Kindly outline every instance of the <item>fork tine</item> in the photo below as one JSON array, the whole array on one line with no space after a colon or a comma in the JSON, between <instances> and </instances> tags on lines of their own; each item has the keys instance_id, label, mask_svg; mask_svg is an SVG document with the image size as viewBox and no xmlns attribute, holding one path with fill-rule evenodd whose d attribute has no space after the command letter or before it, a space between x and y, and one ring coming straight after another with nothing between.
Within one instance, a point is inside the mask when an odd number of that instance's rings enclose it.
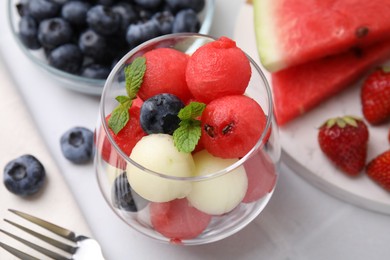
<instances>
[{"instance_id":1,"label":"fork tine","mask_svg":"<svg viewBox=\"0 0 390 260\"><path fill-rule=\"evenodd\" d=\"M40 226L54 233L71 241L76 242L76 235L74 232L44 220L28 214L23 212L12 209L7 209L11 212L23 218Z\"/></svg>"},{"instance_id":2,"label":"fork tine","mask_svg":"<svg viewBox=\"0 0 390 260\"><path fill-rule=\"evenodd\" d=\"M46 236L21 225L7 219L4 219L4 221L9 223L40 239L50 244L71 254L76 253L74 252L78 249L77 248L54 239Z\"/></svg>"},{"instance_id":3,"label":"fork tine","mask_svg":"<svg viewBox=\"0 0 390 260\"><path fill-rule=\"evenodd\" d=\"M13 255L21 259L26 260L39 260L39 259L32 256L19 250L1 242L0 243L0 247L4 248L7 251Z\"/></svg>"},{"instance_id":4,"label":"fork tine","mask_svg":"<svg viewBox=\"0 0 390 260\"><path fill-rule=\"evenodd\" d=\"M33 243L21 238L10 233L1 229L0 230L0 231L15 239L24 244L47 256L57 260L71 260L71 258L67 258L57 253L44 248Z\"/></svg>"}]
</instances>

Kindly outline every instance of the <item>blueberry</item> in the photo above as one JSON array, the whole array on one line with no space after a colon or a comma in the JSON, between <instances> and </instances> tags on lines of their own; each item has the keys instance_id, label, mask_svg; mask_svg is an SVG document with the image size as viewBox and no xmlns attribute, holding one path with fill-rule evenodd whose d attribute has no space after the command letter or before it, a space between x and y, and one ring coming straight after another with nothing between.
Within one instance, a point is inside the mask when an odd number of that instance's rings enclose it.
<instances>
[{"instance_id":1,"label":"blueberry","mask_svg":"<svg viewBox=\"0 0 390 260\"><path fill-rule=\"evenodd\" d=\"M113 60L122 58L129 50L128 44L125 38L123 33L123 35L116 35L107 39L108 49L108 54L111 60L107 60L106 64L112 64Z\"/></svg>"},{"instance_id":2,"label":"blueberry","mask_svg":"<svg viewBox=\"0 0 390 260\"><path fill-rule=\"evenodd\" d=\"M43 46L50 49L69 42L72 40L73 35L73 31L70 25L67 21L62 18L52 18L42 21L39 25L38 34L38 38L42 45Z\"/></svg>"},{"instance_id":3,"label":"blueberry","mask_svg":"<svg viewBox=\"0 0 390 260\"><path fill-rule=\"evenodd\" d=\"M175 13L183 9L191 9L195 11L197 13L204 9L205 4L205 0L166 0L167 5L169 6L171 10Z\"/></svg>"},{"instance_id":4,"label":"blueberry","mask_svg":"<svg viewBox=\"0 0 390 260\"><path fill-rule=\"evenodd\" d=\"M174 20L174 18L173 14L169 11L162 11L164 12L159 12L155 14L152 18L153 19L155 19L158 26L161 34L163 35L172 33L172 29Z\"/></svg>"},{"instance_id":5,"label":"blueberry","mask_svg":"<svg viewBox=\"0 0 390 260\"><path fill-rule=\"evenodd\" d=\"M115 3L116 0L94 0L96 5L111 6Z\"/></svg>"},{"instance_id":6,"label":"blueberry","mask_svg":"<svg viewBox=\"0 0 390 260\"><path fill-rule=\"evenodd\" d=\"M60 11L61 6L57 3L50 0L30 0L27 5L28 9L28 13L35 19L39 21L50 18L56 17Z\"/></svg>"},{"instance_id":7,"label":"blueberry","mask_svg":"<svg viewBox=\"0 0 390 260\"><path fill-rule=\"evenodd\" d=\"M91 64L82 68L81 75L81 76L89 78L100 79L106 79L108 76L110 72L110 67L108 66L103 65L99 64Z\"/></svg>"},{"instance_id":8,"label":"blueberry","mask_svg":"<svg viewBox=\"0 0 390 260\"><path fill-rule=\"evenodd\" d=\"M116 178L112 187L112 202L114 207L120 209L127 211L133 212L137 212L146 207L149 202L137 194L131 187L128 181L127 176L125 171Z\"/></svg>"},{"instance_id":9,"label":"blueberry","mask_svg":"<svg viewBox=\"0 0 390 260\"><path fill-rule=\"evenodd\" d=\"M46 174L43 166L39 160L33 156L26 154L28 155L23 155L11 161L6 165L4 169L3 180L6 187L9 191L17 195L24 196L28 196L36 193L40 190L44 183Z\"/></svg>"},{"instance_id":10,"label":"blueberry","mask_svg":"<svg viewBox=\"0 0 390 260\"><path fill-rule=\"evenodd\" d=\"M173 94L163 93L154 96L146 100L142 105L140 113L140 122L141 126L146 133L150 134L154 133L158 133L173 134L174 130L178 128L180 120L178 116L180 109L184 107L184 103L177 97Z\"/></svg>"},{"instance_id":11,"label":"blueberry","mask_svg":"<svg viewBox=\"0 0 390 260\"><path fill-rule=\"evenodd\" d=\"M20 17L22 17L28 15L29 15L29 13L28 0L21 0L20 2L15 5L17 11Z\"/></svg>"},{"instance_id":12,"label":"blueberry","mask_svg":"<svg viewBox=\"0 0 390 260\"><path fill-rule=\"evenodd\" d=\"M67 131L61 136L60 143L62 152L65 158L72 162L76 164L82 164L87 162L91 160L93 155L93 132L85 127L73 127Z\"/></svg>"},{"instance_id":13,"label":"blueberry","mask_svg":"<svg viewBox=\"0 0 390 260\"><path fill-rule=\"evenodd\" d=\"M61 13L62 17L66 20L71 24L78 27L84 26L86 23L86 19L87 13L90 8L90 4L86 2L78 1L69 1L62 6Z\"/></svg>"},{"instance_id":14,"label":"blueberry","mask_svg":"<svg viewBox=\"0 0 390 260\"><path fill-rule=\"evenodd\" d=\"M160 30L158 25L156 21L154 20L149 20L143 23L131 24L128 28L126 36L126 39L131 48L133 48L142 43L148 40L158 36L160 35Z\"/></svg>"},{"instance_id":15,"label":"blueberry","mask_svg":"<svg viewBox=\"0 0 390 260\"><path fill-rule=\"evenodd\" d=\"M108 46L105 38L94 31L90 29L82 33L79 38L79 43L78 43L81 50L86 56L90 57L95 60L101 60L105 58L105 53L106 55Z\"/></svg>"},{"instance_id":16,"label":"blueberry","mask_svg":"<svg viewBox=\"0 0 390 260\"><path fill-rule=\"evenodd\" d=\"M152 16L153 16L155 12L152 10L147 9L137 5L136 4L135 9L139 17L138 23L139 22L144 22L150 20Z\"/></svg>"},{"instance_id":17,"label":"blueberry","mask_svg":"<svg viewBox=\"0 0 390 260\"><path fill-rule=\"evenodd\" d=\"M41 45L38 39L38 26L36 22L32 17L28 16L23 16L19 22L19 36L22 42L27 48L36 50L36 49L40 49Z\"/></svg>"},{"instance_id":18,"label":"blueberry","mask_svg":"<svg viewBox=\"0 0 390 260\"><path fill-rule=\"evenodd\" d=\"M58 69L74 74L78 73L81 67L83 60L83 56L81 51L76 44L69 43L60 46L54 49L49 53L48 57L48 61L50 65Z\"/></svg>"},{"instance_id":19,"label":"blueberry","mask_svg":"<svg viewBox=\"0 0 390 260\"><path fill-rule=\"evenodd\" d=\"M147 9L155 9L159 7L161 5L163 1L161 0L134 0L134 1L137 5Z\"/></svg>"},{"instance_id":20,"label":"blueberry","mask_svg":"<svg viewBox=\"0 0 390 260\"><path fill-rule=\"evenodd\" d=\"M120 27L121 19L118 13L112 11L111 7L100 5L95 5L88 11L87 16L87 22L91 29L102 35L111 35L118 31Z\"/></svg>"},{"instance_id":21,"label":"blueberry","mask_svg":"<svg viewBox=\"0 0 390 260\"><path fill-rule=\"evenodd\" d=\"M198 19L197 14L191 9L186 9L178 12L175 17L173 24L172 32L174 33L187 32L198 32L200 28L200 23Z\"/></svg>"},{"instance_id":22,"label":"blueberry","mask_svg":"<svg viewBox=\"0 0 390 260\"><path fill-rule=\"evenodd\" d=\"M136 12L134 7L130 4L126 2L118 2L118 3L112 6L112 11L116 13L118 13L121 18L121 31L122 31L124 35L126 31L128 26L132 23L133 23L137 22L139 18Z\"/></svg>"}]
</instances>

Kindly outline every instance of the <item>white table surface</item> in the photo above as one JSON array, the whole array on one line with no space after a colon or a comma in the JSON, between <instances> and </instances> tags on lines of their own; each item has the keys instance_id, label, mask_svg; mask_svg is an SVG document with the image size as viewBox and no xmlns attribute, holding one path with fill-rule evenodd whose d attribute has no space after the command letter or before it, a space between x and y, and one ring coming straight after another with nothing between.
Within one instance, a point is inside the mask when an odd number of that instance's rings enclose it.
<instances>
[{"instance_id":1,"label":"white table surface","mask_svg":"<svg viewBox=\"0 0 390 260\"><path fill-rule=\"evenodd\" d=\"M0 2L0 51L9 72L15 81L20 95L32 117L34 124L44 141L40 145L47 147L53 159L58 166L95 238L100 241L106 258L110 260L133 259L301 259L356 259L390 259L390 216L362 209L339 200L317 189L282 164L279 182L268 206L250 225L238 233L226 239L208 245L185 247L160 244L137 233L116 217L106 204L99 191L92 163L85 166L75 166L64 159L60 151L59 138L69 128L78 125L93 129L97 118L99 98L80 94L58 87L56 83L40 70L32 65L17 48L6 23L5 0ZM236 18L243 2L238 0L227 1L216 0L216 11L211 34L215 36L227 35L232 38ZM0 248L0 259L12 259L9 254ZM55 210L62 206L57 204L50 206ZM1 110L0 114L13 112ZM7 149L0 144L0 149Z\"/></svg>"}]
</instances>

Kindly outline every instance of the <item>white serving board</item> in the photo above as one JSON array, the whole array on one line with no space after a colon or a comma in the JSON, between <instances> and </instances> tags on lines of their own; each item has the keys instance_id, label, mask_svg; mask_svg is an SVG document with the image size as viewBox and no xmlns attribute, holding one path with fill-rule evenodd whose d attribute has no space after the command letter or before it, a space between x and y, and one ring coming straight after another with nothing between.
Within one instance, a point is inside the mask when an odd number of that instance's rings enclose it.
<instances>
[{"instance_id":1,"label":"white serving board","mask_svg":"<svg viewBox=\"0 0 390 260\"><path fill-rule=\"evenodd\" d=\"M388 214L390 214L390 192L387 192L366 176L364 172L358 177L354 178L348 177L333 166L320 150L317 140L318 128L327 118L349 114L353 115L362 116L360 100L360 86L362 82L358 82L345 91L327 101L305 115L280 128L280 137L283 150L282 157L283 161L298 174L312 184L334 196L364 208ZM234 33L234 38L238 45L260 65L256 46L256 42L254 30L253 9L252 5L243 2L237 20ZM369 126L370 135L368 153L368 160L385 151L390 148L389 142L387 138L390 127L389 123L384 125L375 127ZM263 69L270 83L270 75Z\"/></svg>"}]
</instances>

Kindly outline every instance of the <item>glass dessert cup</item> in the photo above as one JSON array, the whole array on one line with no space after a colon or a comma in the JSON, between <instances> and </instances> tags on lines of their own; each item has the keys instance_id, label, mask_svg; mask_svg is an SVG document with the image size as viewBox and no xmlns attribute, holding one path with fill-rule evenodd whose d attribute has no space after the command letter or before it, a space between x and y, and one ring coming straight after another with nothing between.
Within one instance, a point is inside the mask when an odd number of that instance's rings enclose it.
<instances>
[{"instance_id":1,"label":"glass dessert cup","mask_svg":"<svg viewBox=\"0 0 390 260\"><path fill-rule=\"evenodd\" d=\"M246 226L259 215L268 203L274 191L277 182L281 151L278 134L278 127L274 118L271 91L264 75L256 63L248 56L252 73L245 95L255 100L262 108L266 116L266 123L260 137L250 151L242 157L230 160L221 159L226 167L220 168L206 165L205 169L212 169L201 175L186 177L168 175L161 172L154 171L129 158L119 147L112 136L106 120L118 104L115 98L120 95L126 95L123 69L136 58L151 50L159 48L171 48L190 55L201 46L217 40L206 35L183 33L163 36L151 40L133 49L119 61L110 74L106 82L101 99L100 112L95 134L96 149L95 154L95 167L99 186L104 197L111 209L129 226L143 234L159 241L170 243L186 245L197 245L217 241L227 237L237 232ZM149 185L155 189L152 201L147 197L138 194L131 188L127 177L136 172L147 180L143 185ZM177 190L181 190L180 195L169 196ZM213 207L217 207L218 211L208 210L209 204ZM198 199L193 199L196 189ZM165 198L160 201L158 193ZM203 150L194 155L201 154Z\"/></svg>"}]
</instances>

